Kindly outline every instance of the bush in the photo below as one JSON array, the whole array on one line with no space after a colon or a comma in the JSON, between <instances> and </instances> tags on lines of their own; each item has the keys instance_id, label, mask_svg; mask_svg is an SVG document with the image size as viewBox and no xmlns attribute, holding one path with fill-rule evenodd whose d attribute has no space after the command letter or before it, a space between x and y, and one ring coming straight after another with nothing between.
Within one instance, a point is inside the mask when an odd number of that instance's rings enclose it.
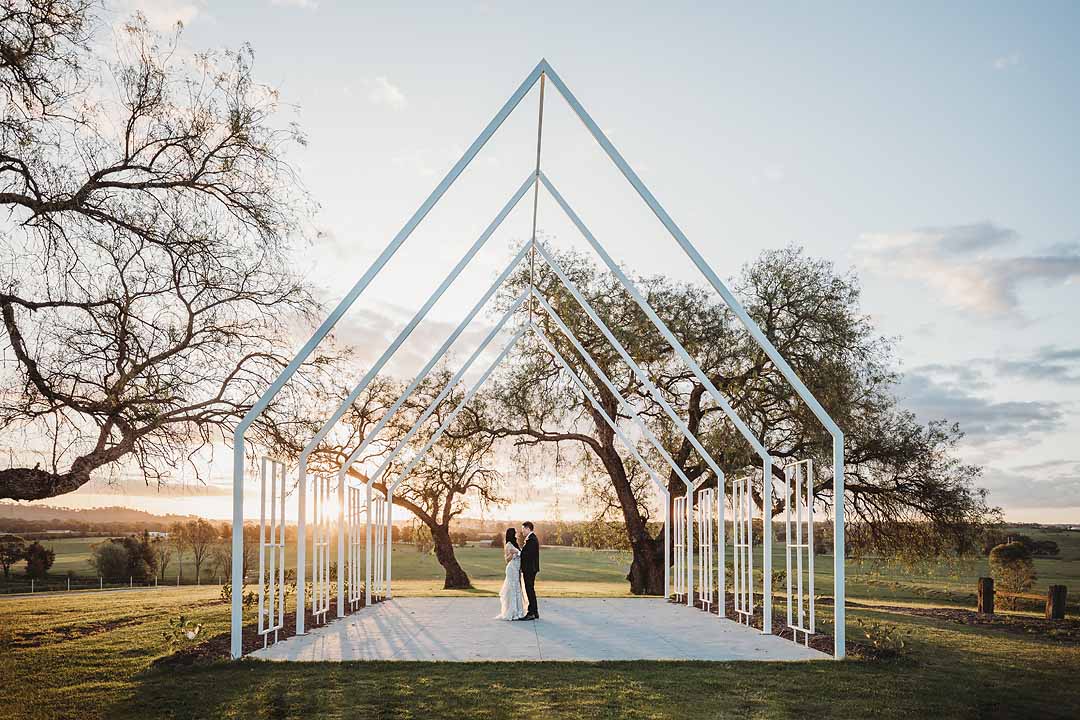
<instances>
[{"instance_id":1,"label":"bush","mask_svg":"<svg viewBox=\"0 0 1080 720\"><path fill-rule=\"evenodd\" d=\"M122 544L113 542L111 540L92 546L90 563L103 578L110 582L120 582L128 580L128 551Z\"/></svg>"},{"instance_id":2,"label":"bush","mask_svg":"<svg viewBox=\"0 0 1080 720\"><path fill-rule=\"evenodd\" d=\"M53 565L55 558L55 552L51 549L45 547L36 541L28 546L26 550L26 576L30 578L41 580L45 578L48 571Z\"/></svg>"},{"instance_id":3,"label":"bush","mask_svg":"<svg viewBox=\"0 0 1080 720\"><path fill-rule=\"evenodd\" d=\"M1036 578L1031 550L1021 541L1013 541L995 546L990 552L989 561L992 576L999 592L1004 593L1000 598L1002 605L1008 609L1015 609L1018 603L1016 598L1009 597L1008 593L1023 593L1031 588Z\"/></svg>"},{"instance_id":4,"label":"bush","mask_svg":"<svg viewBox=\"0 0 1080 720\"><path fill-rule=\"evenodd\" d=\"M492 537L490 543L490 547L495 548L502 548L504 544L504 535L501 533L495 533Z\"/></svg>"}]
</instances>

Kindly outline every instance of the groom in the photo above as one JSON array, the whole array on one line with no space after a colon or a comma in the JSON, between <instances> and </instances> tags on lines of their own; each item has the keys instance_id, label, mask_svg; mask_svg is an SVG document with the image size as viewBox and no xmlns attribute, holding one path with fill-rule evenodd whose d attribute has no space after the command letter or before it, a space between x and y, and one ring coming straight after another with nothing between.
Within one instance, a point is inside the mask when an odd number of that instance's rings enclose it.
<instances>
[{"instance_id":1,"label":"groom","mask_svg":"<svg viewBox=\"0 0 1080 720\"><path fill-rule=\"evenodd\" d=\"M522 527L525 538L520 556L521 560L521 571L523 576L528 603L527 615L522 620L534 620L539 619L537 599L535 591L535 578L540 570L540 551L538 539L534 532L534 526L531 521L522 522Z\"/></svg>"}]
</instances>

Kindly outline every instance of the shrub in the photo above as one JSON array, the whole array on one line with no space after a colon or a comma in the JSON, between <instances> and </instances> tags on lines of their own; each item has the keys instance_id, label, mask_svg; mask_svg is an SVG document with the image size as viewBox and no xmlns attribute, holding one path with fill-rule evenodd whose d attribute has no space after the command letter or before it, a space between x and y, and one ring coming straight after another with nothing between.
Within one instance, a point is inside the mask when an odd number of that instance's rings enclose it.
<instances>
[{"instance_id":1,"label":"shrub","mask_svg":"<svg viewBox=\"0 0 1080 720\"><path fill-rule=\"evenodd\" d=\"M1013 541L995 546L990 552L989 561L992 576L999 591L1004 594L1000 596L1001 605L1009 609L1015 609L1018 603L1016 598L1009 597L1007 593L1023 593L1031 588L1036 578L1031 550L1021 541Z\"/></svg>"},{"instance_id":2,"label":"shrub","mask_svg":"<svg viewBox=\"0 0 1080 720\"><path fill-rule=\"evenodd\" d=\"M26 576L32 578L41 580L45 578L48 571L54 563L55 557L55 552L51 549L45 547L36 541L28 546L26 550Z\"/></svg>"},{"instance_id":3,"label":"shrub","mask_svg":"<svg viewBox=\"0 0 1080 720\"><path fill-rule=\"evenodd\" d=\"M96 545L92 547L90 563L103 578L110 582L120 582L128 580L128 551L122 544L113 542L109 540Z\"/></svg>"},{"instance_id":4,"label":"shrub","mask_svg":"<svg viewBox=\"0 0 1080 720\"><path fill-rule=\"evenodd\" d=\"M0 535L0 567L2 567L5 580L10 577L10 570L11 566L20 561L25 559L27 546L25 541L22 537L11 534Z\"/></svg>"},{"instance_id":5,"label":"shrub","mask_svg":"<svg viewBox=\"0 0 1080 720\"><path fill-rule=\"evenodd\" d=\"M163 636L167 644L174 648L178 648L195 641L201 632L203 626L190 620L184 615L181 614L177 619L170 620L168 629L163 632Z\"/></svg>"}]
</instances>

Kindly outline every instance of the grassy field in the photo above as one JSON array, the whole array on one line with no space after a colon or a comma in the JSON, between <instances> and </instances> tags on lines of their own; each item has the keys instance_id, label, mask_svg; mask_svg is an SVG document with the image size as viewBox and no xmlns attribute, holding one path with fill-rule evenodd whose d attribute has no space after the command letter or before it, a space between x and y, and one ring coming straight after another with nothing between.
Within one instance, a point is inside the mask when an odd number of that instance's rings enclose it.
<instances>
[{"instance_id":1,"label":"grassy field","mask_svg":"<svg viewBox=\"0 0 1080 720\"><path fill-rule=\"evenodd\" d=\"M851 608L848 635L859 635L858 619L874 620L910 635L906 652L898 659L788 664L630 662L514 665L413 663L277 664L258 662L154 665L172 651L161 635L170 620L182 613L204 624L204 638L224 634L228 628L228 610L214 586L0 598L0 677L7 678L10 703L0 704L0 718L345 718L508 718L525 716L583 718L861 717L1075 717L1080 714L1080 646L1071 641L889 612L879 608ZM550 547L545 550L541 589L543 595L625 594L619 555ZM394 566L398 594L440 594L436 561L403 545L395 551ZM465 548L459 556L483 595L495 590L501 563L497 549Z\"/></svg>"},{"instance_id":2,"label":"grassy field","mask_svg":"<svg viewBox=\"0 0 1080 720\"><path fill-rule=\"evenodd\" d=\"M855 601L968 606L974 603L976 579L990 572L985 557L911 565L873 560L849 560L847 566L847 596ZM615 552L598 552L569 548L546 548L542 578L548 592L569 595L621 595L628 591L624 579L628 555ZM1065 584L1070 590L1069 611L1080 615L1080 532L1020 528L1016 530L1039 540L1055 540L1062 550L1057 558L1036 558L1035 563L1038 578L1031 592L1043 594L1049 584ZM432 555L415 551L410 545L397 545L394 554L394 579L403 591L414 594L441 592L442 570ZM65 573L91 577L94 571L89 564L90 546L102 538L65 538L45 542L58 553L52 572L52 587L63 588ZM455 550L480 593L497 592L503 571L500 549L471 545ZM816 557L815 583L818 594L832 594L833 562L831 554ZM774 543L773 569L781 572L785 566L784 544ZM22 579L5 584L0 580L0 592L26 589ZM178 564L174 559L167 568L165 584L175 584ZM184 563L185 582L193 580L193 564L189 556ZM203 572L203 582L213 582L217 579L208 571ZM755 568L761 568L761 550L756 548ZM288 567L293 567L294 555L288 553Z\"/></svg>"}]
</instances>

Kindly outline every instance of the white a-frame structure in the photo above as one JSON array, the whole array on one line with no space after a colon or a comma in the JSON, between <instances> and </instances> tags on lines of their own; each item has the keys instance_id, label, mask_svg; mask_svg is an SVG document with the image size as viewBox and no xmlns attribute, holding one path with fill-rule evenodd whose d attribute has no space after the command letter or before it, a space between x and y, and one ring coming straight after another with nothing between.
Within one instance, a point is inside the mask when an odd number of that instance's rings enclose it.
<instances>
[{"instance_id":1,"label":"white a-frame structure","mask_svg":"<svg viewBox=\"0 0 1080 720\"><path fill-rule=\"evenodd\" d=\"M583 360L614 393L641 433L687 487L676 517L676 585L681 584L688 604L694 605L694 537L695 516L700 527L708 527L711 548L712 502L716 502L718 535L719 608L722 617L725 605L724 509L726 483L722 470L566 275L553 256L533 235L338 472L335 554L326 510L330 490L327 478L316 479L309 494L307 459L529 190L544 187L762 460L762 632L772 632L772 522L773 459L539 167L539 140L536 166L479 238L299 455L296 634L304 634L305 577L307 565L306 527L310 512L314 524L311 611L324 619L330 610L329 557L336 554L339 579L336 590L337 616L345 615L346 602L356 603L359 563L358 516L366 514L365 596L391 594L391 554L389 544L393 492L437 440L456 413L475 393L526 331L534 334L597 410L600 404L531 318L520 326L496 358L433 437L399 475L385 480L386 496L372 506L372 487L415 433L409 434L363 485L363 503L358 492L362 488L348 483L347 471L530 251L540 256L718 478L718 497L703 492L701 500L709 505L696 515L693 507L696 489L630 405L620 395L546 300L533 288L519 297L443 391L420 417L414 430L429 417L514 314L528 299L549 315ZM545 83L549 80L611 160L832 436L834 489L834 657L843 658L845 645L845 576L844 575L844 434L546 61L542 59L443 179L245 416L234 430L233 558L243 557L245 432L372 281L537 82L542 110ZM285 467L278 461L263 463L258 632L277 635L283 625ZM804 484L808 541L788 545L788 625L805 634L813 632L813 494L809 473ZM735 510L735 614L753 614L752 564L749 572L741 573L738 557L751 558L753 525L747 478L733 480L732 508ZM231 656L241 655L243 563L233 562L232 571ZM658 472L653 471L615 422L601 411L633 458L640 462L664 498L669 494ZM809 545L809 632L803 626L802 551ZM798 624L792 625L791 560L793 548L798 554ZM265 480L271 479L269 537L265 534ZM707 595L712 600L712 573L707 561L699 559L699 575L708 575ZM801 469L788 467L787 477L795 479L795 496L800 497ZM671 543L671 515L665 515L665 543ZM268 552L270 577L266 578L261 557ZM801 539L801 513L796 507L797 532ZM665 588L669 588L670 570L665 562Z\"/></svg>"}]
</instances>

